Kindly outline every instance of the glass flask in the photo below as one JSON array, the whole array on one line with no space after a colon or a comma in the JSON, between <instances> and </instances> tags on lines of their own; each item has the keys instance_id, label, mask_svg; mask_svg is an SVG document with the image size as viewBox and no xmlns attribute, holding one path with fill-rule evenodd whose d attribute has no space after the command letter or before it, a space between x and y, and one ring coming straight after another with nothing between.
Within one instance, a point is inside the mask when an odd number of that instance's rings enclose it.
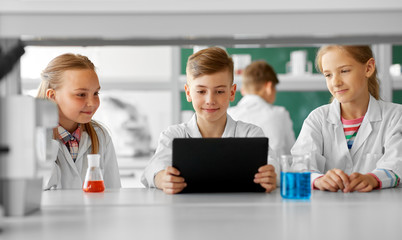
<instances>
[{"instance_id":1,"label":"glass flask","mask_svg":"<svg viewBox=\"0 0 402 240\"><path fill-rule=\"evenodd\" d=\"M99 165L100 165L100 155L98 154L88 154L87 159L88 157L88 168L86 173L85 180L83 187L83 191L86 192L103 192L105 189L103 178Z\"/></svg>"}]
</instances>

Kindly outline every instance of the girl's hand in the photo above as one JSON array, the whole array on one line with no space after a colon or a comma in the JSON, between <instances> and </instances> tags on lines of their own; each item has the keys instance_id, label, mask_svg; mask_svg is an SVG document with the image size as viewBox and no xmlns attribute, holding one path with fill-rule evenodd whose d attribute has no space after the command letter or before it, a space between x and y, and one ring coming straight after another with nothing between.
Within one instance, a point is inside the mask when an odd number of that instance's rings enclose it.
<instances>
[{"instance_id":1,"label":"girl's hand","mask_svg":"<svg viewBox=\"0 0 402 240\"><path fill-rule=\"evenodd\" d=\"M377 179L373 176L369 174L361 174L356 172L351 174L349 178L350 182L349 186L346 188L344 192L351 192L355 191L364 192L369 192L378 187L378 183Z\"/></svg>"},{"instance_id":2,"label":"girl's hand","mask_svg":"<svg viewBox=\"0 0 402 240\"><path fill-rule=\"evenodd\" d=\"M156 187L164 191L165 193L170 194L175 194L181 192L187 185L183 177L180 177L180 172L175 168L170 166L163 170L161 171L156 174L155 179L155 183Z\"/></svg>"},{"instance_id":3,"label":"girl's hand","mask_svg":"<svg viewBox=\"0 0 402 240\"><path fill-rule=\"evenodd\" d=\"M256 174L255 175L254 181L255 183L259 183L264 189L265 187L267 194L275 189L276 189L276 177L275 168L271 165L264 165L258 169L258 173Z\"/></svg>"},{"instance_id":4,"label":"girl's hand","mask_svg":"<svg viewBox=\"0 0 402 240\"><path fill-rule=\"evenodd\" d=\"M347 187L349 184L350 180L347 174L345 174L342 170L338 169L331 169L323 176L319 178L314 181L314 187L318 188L320 190L325 190L333 192L338 192L336 191L340 190L344 191Z\"/></svg>"}]
</instances>

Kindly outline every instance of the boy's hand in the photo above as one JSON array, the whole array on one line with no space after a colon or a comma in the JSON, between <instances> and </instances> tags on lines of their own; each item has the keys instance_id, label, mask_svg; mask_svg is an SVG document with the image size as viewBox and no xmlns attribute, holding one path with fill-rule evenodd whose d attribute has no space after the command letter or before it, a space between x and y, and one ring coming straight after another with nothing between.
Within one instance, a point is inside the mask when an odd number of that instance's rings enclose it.
<instances>
[{"instance_id":1,"label":"boy's hand","mask_svg":"<svg viewBox=\"0 0 402 240\"><path fill-rule=\"evenodd\" d=\"M166 193L171 194L175 194L181 192L187 185L183 177L180 177L180 172L175 168L170 166L163 170L161 171L156 174L155 179L155 184L157 188L161 189Z\"/></svg>"},{"instance_id":2,"label":"boy's hand","mask_svg":"<svg viewBox=\"0 0 402 240\"><path fill-rule=\"evenodd\" d=\"M320 190L325 190L333 192L337 192L339 189L343 191L348 187L350 180L347 174L345 174L342 170L338 169L331 169L323 176L315 180L314 185L314 186Z\"/></svg>"},{"instance_id":3,"label":"boy's hand","mask_svg":"<svg viewBox=\"0 0 402 240\"><path fill-rule=\"evenodd\" d=\"M264 165L258 169L258 173L256 174L255 175L254 182L259 184L264 188L265 188L268 193L276 189L276 177L275 168L271 165Z\"/></svg>"},{"instance_id":4,"label":"boy's hand","mask_svg":"<svg viewBox=\"0 0 402 240\"><path fill-rule=\"evenodd\" d=\"M351 192L355 191L364 192L369 192L378 187L378 183L377 179L373 176L369 174L362 174L355 172L350 175L349 180L350 178L350 183L348 187L346 188L344 192Z\"/></svg>"}]
</instances>

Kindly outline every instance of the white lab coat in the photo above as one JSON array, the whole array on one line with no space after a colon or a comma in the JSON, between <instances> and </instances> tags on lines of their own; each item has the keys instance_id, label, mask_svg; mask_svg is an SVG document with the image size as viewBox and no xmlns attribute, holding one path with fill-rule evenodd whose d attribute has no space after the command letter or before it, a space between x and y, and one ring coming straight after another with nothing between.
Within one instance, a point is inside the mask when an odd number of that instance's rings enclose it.
<instances>
[{"instance_id":1,"label":"white lab coat","mask_svg":"<svg viewBox=\"0 0 402 240\"><path fill-rule=\"evenodd\" d=\"M53 188L62 189L77 189L82 188L84 182L87 169L88 166L87 155L91 153L91 140L87 132L82 132L81 138L79 144L78 156L75 162L74 162L68 149L62 142L61 140L52 140L58 142L59 146L56 160L53 165L51 173L44 188L46 190ZM121 184L119 171L114 147L110 136L105 129L94 126L96 132L99 140L100 167L104 180L105 188L121 188Z\"/></svg>"},{"instance_id":2,"label":"white lab coat","mask_svg":"<svg viewBox=\"0 0 402 240\"><path fill-rule=\"evenodd\" d=\"M290 154L290 151L295 142L295 137L293 129L293 124L290 118L289 113L284 107L279 106L275 106L265 101L264 99L257 95L248 94L244 96L238 103L237 105L228 109L228 114L235 120L239 120L253 124L261 127L266 137L269 137L269 145L278 155L285 154Z\"/></svg>"},{"instance_id":3,"label":"white lab coat","mask_svg":"<svg viewBox=\"0 0 402 240\"><path fill-rule=\"evenodd\" d=\"M320 107L311 112L304 122L301 132L294 146L291 150L292 154L299 154L308 152L312 153L312 159L311 164L312 170L319 173L312 173L312 183L317 177L321 176L331 169L336 168L340 169L349 174L356 172L364 174L371 172L379 176L379 169L391 170L400 177L402 176L402 105L377 100L371 96L370 97L368 109L359 129L352 147L350 150L348 149L340 114L340 103L335 99L332 103ZM379 159L373 159L367 158L367 154L376 154ZM383 177L380 181L387 181Z\"/></svg>"},{"instance_id":4,"label":"white lab coat","mask_svg":"<svg viewBox=\"0 0 402 240\"><path fill-rule=\"evenodd\" d=\"M147 187L155 187L154 178L157 173L167 167L172 165L172 142L174 138L203 138L199 130L196 120L196 115L195 113L189 122L171 126L160 134L158 146L154 155L145 169L141 179L142 183ZM237 137L265 137L263 131L257 126L239 121L235 121L227 114L227 121L222 138ZM268 155L268 162L274 166L278 177L279 177L278 165L277 165L275 153L269 148Z\"/></svg>"}]
</instances>

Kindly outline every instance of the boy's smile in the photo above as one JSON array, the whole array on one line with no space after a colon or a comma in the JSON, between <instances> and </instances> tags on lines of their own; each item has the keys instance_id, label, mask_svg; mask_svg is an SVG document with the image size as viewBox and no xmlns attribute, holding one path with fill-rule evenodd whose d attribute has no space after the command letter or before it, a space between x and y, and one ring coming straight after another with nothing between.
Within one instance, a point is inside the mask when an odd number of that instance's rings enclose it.
<instances>
[{"instance_id":1,"label":"boy's smile","mask_svg":"<svg viewBox=\"0 0 402 240\"><path fill-rule=\"evenodd\" d=\"M205 112L212 113L218 111L220 108L202 108L202 110L207 111Z\"/></svg>"}]
</instances>

